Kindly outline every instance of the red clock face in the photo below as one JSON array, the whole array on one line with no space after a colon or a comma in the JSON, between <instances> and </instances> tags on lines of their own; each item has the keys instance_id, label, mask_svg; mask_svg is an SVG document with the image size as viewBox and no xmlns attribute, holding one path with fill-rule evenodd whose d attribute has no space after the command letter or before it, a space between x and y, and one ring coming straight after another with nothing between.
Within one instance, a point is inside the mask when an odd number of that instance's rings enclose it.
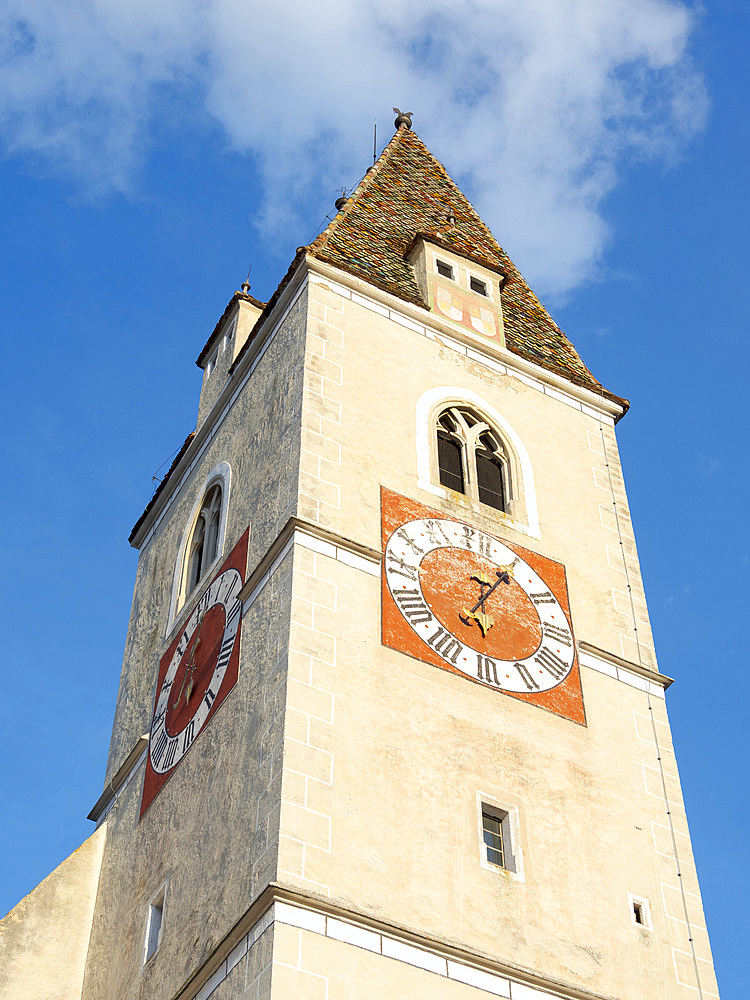
<instances>
[{"instance_id":1,"label":"red clock face","mask_svg":"<svg viewBox=\"0 0 750 1000\"><path fill-rule=\"evenodd\" d=\"M492 689L529 702L585 725L585 718L564 567L553 560L395 494L382 489L383 574L383 644Z\"/></svg>"},{"instance_id":2,"label":"red clock face","mask_svg":"<svg viewBox=\"0 0 750 1000\"><path fill-rule=\"evenodd\" d=\"M153 713L141 810L143 814L236 683L238 672L242 603L240 597L246 565L249 532L246 531L222 567L206 586L185 623L160 661L155 708Z\"/></svg>"}]
</instances>

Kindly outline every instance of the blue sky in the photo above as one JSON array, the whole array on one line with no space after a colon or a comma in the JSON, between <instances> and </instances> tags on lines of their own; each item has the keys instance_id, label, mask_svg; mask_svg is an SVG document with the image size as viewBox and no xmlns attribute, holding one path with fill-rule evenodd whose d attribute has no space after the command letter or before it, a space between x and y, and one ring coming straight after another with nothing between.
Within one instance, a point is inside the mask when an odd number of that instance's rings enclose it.
<instances>
[{"instance_id":1,"label":"blue sky","mask_svg":"<svg viewBox=\"0 0 750 1000\"><path fill-rule=\"evenodd\" d=\"M3 576L4 696L0 703L0 744L3 752L0 912L10 908L90 833L86 815L101 789L136 562L126 536L153 491L152 479L194 426L200 378L193 359L251 265L252 293L269 297L298 247L312 239L342 186L352 187L370 161L375 117L381 147L392 134L391 104L415 111L414 127L459 182L600 380L633 403L618 432L661 670L677 679L668 701L722 997L744 1000L748 807L745 715L747 584L747 297L748 7L724 0L700 8L657 0L532 0L521 10L506 1L385 3L377 11L330 2L314 18L293 0L271 13L234 0L211 0L183 16L180 4L70 0L62 7L39 0L11 1L0 21L1 218L0 321L5 349L3 465L7 474L1 540L9 571Z\"/></svg>"}]
</instances>

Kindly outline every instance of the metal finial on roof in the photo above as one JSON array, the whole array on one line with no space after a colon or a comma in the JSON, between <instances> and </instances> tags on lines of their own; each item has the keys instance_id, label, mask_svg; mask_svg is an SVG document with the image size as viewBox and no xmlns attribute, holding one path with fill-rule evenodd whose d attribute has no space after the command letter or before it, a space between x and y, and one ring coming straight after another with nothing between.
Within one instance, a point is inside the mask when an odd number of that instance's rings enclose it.
<instances>
[{"instance_id":1,"label":"metal finial on roof","mask_svg":"<svg viewBox=\"0 0 750 1000\"><path fill-rule=\"evenodd\" d=\"M337 211L341 211L347 202L347 198L346 194L345 189L341 188L341 195L336 199L335 203L335 207Z\"/></svg>"},{"instance_id":2,"label":"metal finial on roof","mask_svg":"<svg viewBox=\"0 0 750 1000\"><path fill-rule=\"evenodd\" d=\"M412 126L412 118L413 112L403 112L397 107L393 107L393 111L398 115L395 121L395 127L398 129L401 125L405 125L407 129L411 130Z\"/></svg>"},{"instance_id":3,"label":"metal finial on roof","mask_svg":"<svg viewBox=\"0 0 750 1000\"><path fill-rule=\"evenodd\" d=\"M241 285L241 289L245 294L249 294L250 288L251 286L249 280L251 269L251 266L248 270L247 276L245 280Z\"/></svg>"},{"instance_id":4,"label":"metal finial on roof","mask_svg":"<svg viewBox=\"0 0 750 1000\"><path fill-rule=\"evenodd\" d=\"M452 207L449 207L446 218L448 227L452 227L456 225L456 217Z\"/></svg>"}]
</instances>

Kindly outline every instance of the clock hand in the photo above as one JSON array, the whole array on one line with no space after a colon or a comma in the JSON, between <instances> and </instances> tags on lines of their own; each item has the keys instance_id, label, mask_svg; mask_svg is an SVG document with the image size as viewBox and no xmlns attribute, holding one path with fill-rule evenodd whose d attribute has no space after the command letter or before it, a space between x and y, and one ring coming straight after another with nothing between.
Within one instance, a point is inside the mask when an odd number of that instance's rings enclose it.
<instances>
[{"instance_id":1,"label":"clock hand","mask_svg":"<svg viewBox=\"0 0 750 1000\"><path fill-rule=\"evenodd\" d=\"M463 608L463 614L458 616L465 624L471 625L472 621L476 621L482 632L482 636L486 637L488 631L494 624L494 618L485 611L485 604L489 597L501 583L510 584L514 566L518 560L516 559L510 565L502 566L496 570L497 579L491 586L489 580L482 574L472 575L471 579L477 580L480 584L481 592L478 602L469 610ZM485 590L485 586L490 588Z\"/></svg>"},{"instance_id":2,"label":"clock hand","mask_svg":"<svg viewBox=\"0 0 750 1000\"><path fill-rule=\"evenodd\" d=\"M205 611L199 622L198 629L195 642L192 648L190 657L188 661L180 690L173 704L174 707L179 703L187 682L186 704L187 704L193 689L193 678L196 667L195 662L195 656L201 641L201 632L205 618ZM188 683L188 672L190 675L190 679Z\"/></svg>"},{"instance_id":3,"label":"clock hand","mask_svg":"<svg viewBox=\"0 0 750 1000\"><path fill-rule=\"evenodd\" d=\"M498 578L488 591L484 592L478 601L471 610L469 614L474 614L481 606L483 611L484 610L483 606L489 597L499 585L501 582L510 583L510 576L506 568L496 571ZM480 583L483 589L484 585Z\"/></svg>"}]
</instances>

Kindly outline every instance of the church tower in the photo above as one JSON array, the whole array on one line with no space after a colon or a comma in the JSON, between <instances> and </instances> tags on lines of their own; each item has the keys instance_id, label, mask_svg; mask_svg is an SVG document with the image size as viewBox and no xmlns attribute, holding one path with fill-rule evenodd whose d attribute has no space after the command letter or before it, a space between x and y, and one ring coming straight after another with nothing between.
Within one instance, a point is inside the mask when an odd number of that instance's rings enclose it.
<instances>
[{"instance_id":1,"label":"church tower","mask_svg":"<svg viewBox=\"0 0 750 1000\"><path fill-rule=\"evenodd\" d=\"M452 179L400 115L393 139L324 232L298 254L267 304L237 291L198 357L203 376L197 423L130 535L139 561L104 788L90 816L98 826L92 838L10 914L5 944L8 997L65 1000L382 1000L421 996L441 1000L691 1000L718 996L666 710L668 679L657 666L615 434L629 403L598 383ZM23 992L29 961L47 977ZM52 968L65 951L65 985Z\"/></svg>"}]
</instances>

